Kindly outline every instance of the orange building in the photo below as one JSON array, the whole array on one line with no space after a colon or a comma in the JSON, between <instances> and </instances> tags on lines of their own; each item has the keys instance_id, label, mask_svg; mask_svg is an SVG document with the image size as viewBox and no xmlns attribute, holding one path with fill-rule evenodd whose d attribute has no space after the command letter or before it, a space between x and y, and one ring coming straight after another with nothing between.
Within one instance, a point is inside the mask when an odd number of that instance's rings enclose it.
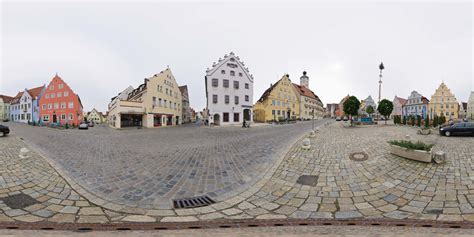
<instances>
[{"instance_id":1,"label":"orange building","mask_svg":"<svg viewBox=\"0 0 474 237\"><path fill-rule=\"evenodd\" d=\"M55 123L63 125L67 123L67 124L72 125L78 125L83 119L83 107L80 99L78 95L74 93L72 89L56 74L56 75L51 81L46 88L45 92L40 99L39 103L40 109L40 117L43 124Z\"/></svg>"},{"instance_id":2,"label":"orange building","mask_svg":"<svg viewBox=\"0 0 474 237\"><path fill-rule=\"evenodd\" d=\"M344 97L339 104L337 111L335 113L336 116L339 117L343 117L345 115L344 110L344 103L349 97L349 95L348 95Z\"/></svg>"}]
</instances>

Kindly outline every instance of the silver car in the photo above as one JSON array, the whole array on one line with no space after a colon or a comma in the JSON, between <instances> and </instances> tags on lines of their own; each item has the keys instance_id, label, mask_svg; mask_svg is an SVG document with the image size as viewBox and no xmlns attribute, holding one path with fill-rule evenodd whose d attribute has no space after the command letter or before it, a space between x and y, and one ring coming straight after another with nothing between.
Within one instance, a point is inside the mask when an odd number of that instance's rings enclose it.
<instances>
[{"instance_id":1,"label":"silver car","mask_svg":"<svg viewBox=\"0 0 474 237\"><path fill-rule=\"evenodd\" d=\"M89 125L86 123L84 122L80 124L78 128L81 129L88 129Z\"/></svg>"}]
</instances>

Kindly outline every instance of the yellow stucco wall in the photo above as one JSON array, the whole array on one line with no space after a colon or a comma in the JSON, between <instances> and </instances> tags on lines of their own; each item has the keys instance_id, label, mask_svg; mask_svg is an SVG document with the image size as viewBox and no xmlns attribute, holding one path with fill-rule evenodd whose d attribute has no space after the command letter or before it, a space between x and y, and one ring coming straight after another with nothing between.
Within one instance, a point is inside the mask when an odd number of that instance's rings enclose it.
<instances>
[{"instance_id":1,"label":"yellow stucco wall","mask_svg":"<svg viewBox=\"0 0 474 237\"><path fill-rule=\"evenodd\" d=\"M451 119L457 119L459 116L458 111L459 113L459 104L454 95L447 86L443 82L441 84L432 96L429 105L429 114L432 119L434 115L441 116L442 113L447 119L453 118Z\"/></svg>"},{"instance_id":2,"label":"yellow stucco wall","mask_svg":"<svg viewBox=\"0 0 474 237\"><path fill-rule=\"evenodd\" d=\"M290 118L299 118L300 104L299 99L299 95L292 84L291 80L286 75L281 78L273 88L269 95L261 102L257 102L254 106L254 121L259 122L266 122L274 120L285 119L287 118L287 112L289 107L290 111Z\"/></svg>"}]
</instances>

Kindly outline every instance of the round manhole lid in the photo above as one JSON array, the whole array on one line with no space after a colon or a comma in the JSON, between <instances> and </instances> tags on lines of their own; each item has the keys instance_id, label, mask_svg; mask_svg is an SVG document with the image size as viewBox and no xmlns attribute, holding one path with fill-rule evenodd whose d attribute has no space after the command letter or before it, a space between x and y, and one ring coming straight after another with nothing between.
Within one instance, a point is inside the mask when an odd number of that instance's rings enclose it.
<instances>
[{"instance_id":1,"label":"round manhole lid","mask_svg":"<svg viewBox=\"0 0 474 237\"><path fill-rule=\"evenodd\" d=\"M352 160L357 161L364 161L368 159L368 155L364 152L358 152L350 154L349 158Z\"/></svg>"}]
</instances>

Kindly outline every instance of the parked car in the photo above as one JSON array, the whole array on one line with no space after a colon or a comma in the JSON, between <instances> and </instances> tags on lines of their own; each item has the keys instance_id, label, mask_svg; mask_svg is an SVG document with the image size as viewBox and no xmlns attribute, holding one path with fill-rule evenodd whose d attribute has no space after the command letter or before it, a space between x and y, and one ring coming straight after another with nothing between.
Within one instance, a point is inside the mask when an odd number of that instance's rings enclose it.
<instances>
[{"instance_id":1,"label":"parked car","mask_svg":"<svg viewBox=\"0 0 474 237\"><path fill-rule=\"evenodd\" d=\"M442 127L440 127L439 131L440 135L443 135L448 137L452 135L474 135L474 123L469 123L463 122L465 123L457 123L455 124Z\"/></svg>"},{"instance_id":2,"label":"parked car","mask_svg":"<svg viewBox=\"0 0 474 237\"><path fill-rule=\"evenodd\" d=\"M341 117L336 117L336 121L341 121Z\"/></svg>"},{"instance_id":3,"label":"parked car","mask_svg":"<svg viewBox=\"0 0 474 237\"><path fill-rule=\"evenodd\" d=\"M9 119L7 118L5 118L4 117L3 122L9 122Z\"/></svg>"},{"instance_id":4,"label":"parked car","mask_svg":"<svg viewBox=\"0 0 474 237\"><path fill-rule=\"evenodd\" d=\"M348 117L346 116L344 116L343 119L343 121L348 121Z\"/></svg>"},{"instance_id":5,"label":"parked car","mask_svg":"<svg viewBox=\"0 0 474 237\"><path fill-rule=\"evenodd\" d=\"M83 122L79 125L78 129L88 129L89 125L85 122Z\"/></svg>"},{"instance_id":6,"label":"parked car","mask_svg":"<svg viewBox=\"0 0 474 237\"><path fill-rule=\"evenodd\" d=\"M462 122L463 121L464 122L468 122L468 119L467 118L463 118Z\"/></svg>"},{"instance_id":7,"label":"parked car","mask_svg":"<svg viewBox=\"0 0 474 237\"><path fill-rule=\"evenodd\" d=\"M89 121L88 124L89 127L94 127L94 122L93 121Z\"/></svg>"},{"instance_id":8,"label":"parked car","mask_svg":"<svg viewBox=\"0 0 474 237\"><path fill-rule=\"evenodd\" d=\"M0 125L0 136L5 136L10 133L9 127L2 125Z\"/></svg>"}]
</instances>

